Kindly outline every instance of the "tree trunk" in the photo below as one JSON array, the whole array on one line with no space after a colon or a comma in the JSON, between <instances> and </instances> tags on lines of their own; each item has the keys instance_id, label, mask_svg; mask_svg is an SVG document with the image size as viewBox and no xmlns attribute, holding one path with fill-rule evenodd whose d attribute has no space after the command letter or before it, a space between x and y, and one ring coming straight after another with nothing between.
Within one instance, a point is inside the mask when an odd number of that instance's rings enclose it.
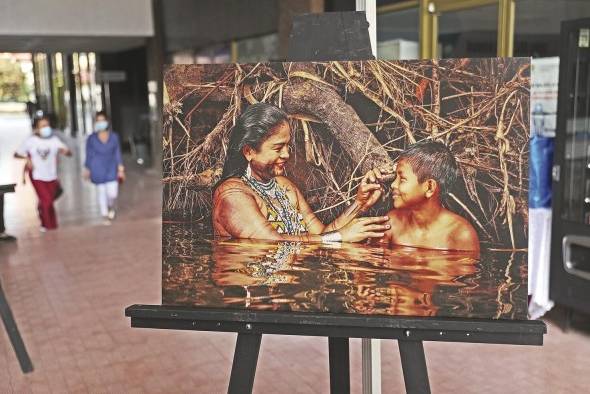
<instances>
[{"instance_id":1,"label":"tree trunk","mask_svg":"<svg viewBox=\"0 0 590 394\"><path fill-rule=\"evenodd\" d=\"M352 160L353 166L358 168L363 174L372 168L383 166L392 166L392 161L384 148L365 125L351 106L347 104L335 90L329 86L321 83L301 78L293 78L291 83L287 84L283 94L282 107L289 113L293 113L310 115L322 121L327 127L332 135Z\"/></svg>"}]
</instances>

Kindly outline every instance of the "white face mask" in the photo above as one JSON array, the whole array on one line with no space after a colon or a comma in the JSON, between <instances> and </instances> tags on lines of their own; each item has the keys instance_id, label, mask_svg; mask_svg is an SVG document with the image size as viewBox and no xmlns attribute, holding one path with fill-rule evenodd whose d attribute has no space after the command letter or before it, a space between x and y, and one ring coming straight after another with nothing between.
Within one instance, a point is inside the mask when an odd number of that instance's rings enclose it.
<instances>
[{"instance_id":1,"label":"white face mask","mask_svg":"<svg viewBox=\"0 0 590 394\"><path fill-rule=\"evenodd\" d=\"M47 138L51 136L52 134L52 129L50 126L46 126L39 129L39 133L42 138Z\"/></svg>"},{"instance_id":2,"label":"white face mask","mask_svg":"<svg viewBox=\"0 0 590 394\"><path fill-rule=\"evenodd\" d=\"M102 121L97 121L95 124L95 131L100 131L107 130L108 125L108 121L104 120L100 120Z\"/></svg>"}]
</instances>

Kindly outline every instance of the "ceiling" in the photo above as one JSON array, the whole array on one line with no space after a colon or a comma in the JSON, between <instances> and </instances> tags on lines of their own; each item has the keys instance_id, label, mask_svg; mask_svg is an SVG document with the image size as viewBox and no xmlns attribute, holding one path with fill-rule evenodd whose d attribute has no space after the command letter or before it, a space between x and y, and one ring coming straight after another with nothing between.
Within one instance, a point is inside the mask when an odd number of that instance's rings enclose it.
<instances>
[{"instance_id":1,"label":"ceiling","mask_svg":"<svg viewBox=\"0 0 590 394\"><path fill-rule=\"evenodd\" d=\"M141 37L83 37L61 36L0 36L0 52L98 52L102 53L117 52L142 46L146 44L147 38Z\"/></svg>"},{"instance_id":2,"label":"ceiling","mask_svg":"<svg viewBox=\"0 0 590 394\"><path fill-rule=\"evenodd\" d=\"M29 0L0 0L0 52L72 52L77 51L114 52L145 45L146 39L154 35L154 19L151 0L53 0L49 1Z\"/></svg>"}]
</instances>

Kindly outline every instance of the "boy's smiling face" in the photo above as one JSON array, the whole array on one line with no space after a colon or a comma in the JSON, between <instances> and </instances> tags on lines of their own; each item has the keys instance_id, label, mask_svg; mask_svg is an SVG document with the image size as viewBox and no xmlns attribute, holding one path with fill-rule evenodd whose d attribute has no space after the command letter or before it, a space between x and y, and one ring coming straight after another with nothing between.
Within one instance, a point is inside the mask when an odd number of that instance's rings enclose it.
<instances>
[{"instance_id":1,"label":"boy's smiling face","mask_svg":"<svg viewBox=\"0 0 590 394\"><path fill-rule=\"evenodd\" d=\"M418 204L426 200L429 194L428 179L423 182L419 182L418 178L407 161L402 159L397 163L396 172L396 177L392 185L392 196L394 208L409 208Z\"/></svg>"}]
</instances>

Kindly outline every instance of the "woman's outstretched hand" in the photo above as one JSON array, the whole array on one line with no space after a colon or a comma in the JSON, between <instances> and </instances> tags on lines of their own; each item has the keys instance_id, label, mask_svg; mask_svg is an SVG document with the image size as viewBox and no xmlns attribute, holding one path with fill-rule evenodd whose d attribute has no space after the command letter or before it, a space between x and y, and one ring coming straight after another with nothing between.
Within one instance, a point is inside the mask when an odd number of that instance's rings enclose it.
<instances>
[{"instance_id":1,"label":"woman's outstretched hand","mask_svg":"<svg viewBox=\"0 0 590 394\"><path fill-rule=\"evenodd\" d=\"M374 205L381 197L385 192L384 188L390 186L382 181L394 173L393 169L381 168L375 168L368 171L362 179L357 191L356 202L359 206L362 212L366 211Z\"/></svg>"},{"instance_id":2,"label":"woman's outstretched hand","mask_svg":"<svg viewBox=\"0 0 590 394\"><path fill-rule=\"evenodd\" d=\"M381 238L390 227L388 216L381 216L377 217L367 217L354 219L339 230L342 237L342 241L347 242L360 242L369 238Z\"/></svg>"}]
</instances>

